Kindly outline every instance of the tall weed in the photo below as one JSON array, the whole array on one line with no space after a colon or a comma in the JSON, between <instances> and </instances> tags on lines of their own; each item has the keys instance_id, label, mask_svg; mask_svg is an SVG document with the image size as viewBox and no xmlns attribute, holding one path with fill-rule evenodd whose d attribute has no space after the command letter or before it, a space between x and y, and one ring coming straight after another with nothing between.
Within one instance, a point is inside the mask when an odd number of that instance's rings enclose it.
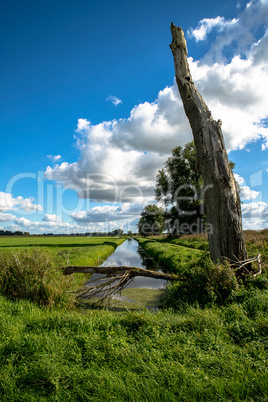
<instances>
[{"instance_id":1,"label":"tall weed","mask_svg":"<svg viewBox=\"0 0 268 402\"><path fill-rule=\"evenodd\" d=\"M183 308L184 306L197 304L202 307L206 305L214 303L221 304L225 302L229 298L233 291L237 286L237 282L234 274L230 267L226 265L222 265L218 264L214 265L208 256L204 256L195 262L184 275L188 279L184 282L177 282L168 286L163 298L162 303L164 306L179 309Z\"/></svg>"},{"instance_id":2,"label":"tall weed","mask_svg":"<svg viewBox=\"0 0 268 402\"><path fill-rule=\"evenodd\" d=\"M13 300L20 299L28 299L33 301L40 305L47 306L61 305L71 307L75 305L75 297L68 291L74 283L76 279L72 277L65 277L61 271L53 266L52 260L47 252L38 248L34 248L31 250L21 251L16 253L0 254L0 285L2 294Z\"/></svg>"}]
</instances>

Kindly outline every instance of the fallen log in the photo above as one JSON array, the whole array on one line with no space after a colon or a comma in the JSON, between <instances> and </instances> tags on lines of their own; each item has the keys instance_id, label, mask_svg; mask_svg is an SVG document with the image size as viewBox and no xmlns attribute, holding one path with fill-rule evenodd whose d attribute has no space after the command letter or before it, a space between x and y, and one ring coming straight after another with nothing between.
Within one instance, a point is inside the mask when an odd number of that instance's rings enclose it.
<instances>
[{"instance_id":1,"label":"fallen log","mask_svg":"<svg viewBox=\"0 0 268 402\"><path fill-rule=\"evenodd\" d=\"M62 268L64 275L70 275L74 273L94 274L101 274L105 276L101 278L92 279L89 281L81 288L76 291L79 299L83 298L94 299L94 304L102 304L107 302L119 293L130 284L134 277L140 276L171 281L185 281L188 279L175 274L169 274L161 272L157 272L141 268L124 266L113 266L101 267L87 266L89 267L81 266L68 266Z\"/></svg>"},{"instance_id":2,"label":"fallen log","mask_svg":"<svg viewBox=\"0 0 268 402\"><path fill-rule=\"evenodd\" d=\"M187 279L175 274L169 274L161 272L157 272L141 268L125 266L108 266L104 267L104 266L100 267L88 266L87 267L83 266L68 266L62 268L64 275L69 275L75 273L82 273L86 274L89 273L93 274L94 273L106 275L109 277L112 275L119 275L126 272L133 277L140 276L149 277L157 279L162 279L172 281L176 280L177 281L184 281Z\"/></svg>"}]
</instances>

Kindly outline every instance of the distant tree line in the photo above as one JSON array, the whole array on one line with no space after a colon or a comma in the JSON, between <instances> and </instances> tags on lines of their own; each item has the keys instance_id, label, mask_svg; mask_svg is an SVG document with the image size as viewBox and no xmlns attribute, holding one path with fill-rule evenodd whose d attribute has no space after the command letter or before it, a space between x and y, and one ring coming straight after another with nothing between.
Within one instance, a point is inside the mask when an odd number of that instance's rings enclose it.
<instances>
[{"instance_id":1,"label":"distant tree line","mask_svg":"<svg viewBox=\"0 0 268 402\"><path fill-rule=\"evenodd\" d=\"M8 231L0 230L0 236L30 236L30 233L29 232L15 231L16 232Z\"/></svg>"}]
</instances>

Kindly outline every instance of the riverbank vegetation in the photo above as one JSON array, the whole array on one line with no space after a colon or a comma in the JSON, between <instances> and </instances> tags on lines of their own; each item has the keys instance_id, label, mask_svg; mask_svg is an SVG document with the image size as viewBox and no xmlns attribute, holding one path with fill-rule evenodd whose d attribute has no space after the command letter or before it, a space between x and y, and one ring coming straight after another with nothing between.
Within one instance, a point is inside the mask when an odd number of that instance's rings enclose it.
<instances>
[{"instance_id":1,"label":"riverbank vegetation","mask_svg":"<svg viewBox=\"0 0 268 402\"><path fill-rule=\"evenodd\" d=\"M243 281L236 276L234 271L229 264L213 264L210 258L208 250L208 243L205 235L188 235L179 237L165 236L157 236L145 238L137 238L144 250L155 259L159 266L162 266L165 271L177 274L186 278L186 281L173 283L167 286L167 290L162 301L163 306L181 310L186 305L198 305L202 307L212 304L223 305L226 303L231 302L236 293L248 286L264 287L268 284L267 269L267 259L263 266L264 272L261 276L253 277L251 273ZM268 230L261 231L246 231L245 236L250 258L260 252L264 261L268 256ZM259 268L256 266L256 273Z\"/></svg>"},{"instance_id":2,"label":"riverbank vegetation","mask_svg":"<svg viewBox=\"0 0 268 402\"><path fill-rule=\"evenodd\" d=\"M5 238L1 238L0 249L0 286L2 294L13 300L22 299L28 299L40 305L47 306L59 305L70 308L74 307L76 303L75 293L70 292L76 290L86 279L86 275L78 274L66 277L59 268L67 265L98 265L114 252L117 246L123 242L125 238L80 238L30 237L26 238L18 237L13 239Z\"/></svg>"},{"instance_id":3,"label":"riverbank vegetation","mask_svg":"<svg viewBox=\"0 0 268 402\"><path fill-rule=\"evenodd\" d=\"M267 350L268 322L268 296L267 273L241 284L235 281L235 286L226 299L212 297L214 292L208 294L210 298L201 302L201 286L198 299L192 300L189 294L198 293L196 286L189 291L173 288L166 293L166 306L173 304L173 308L155 311L115 311L86 309L77 306L70 311L64 303L41 305L31 301L2 294L0 298L0 399L4 401L89 401L114 399L120 401L175 401L179 400L204 401L224 400L247 401L262 401L267 399L268 391ZM152 249L157 259L161 254L167 268L170 260L174 271L182 269L184 273L198 271L198 261L200 273L196 274L200 279L202 271L207 272L209 261L204 238L193 237L167 238L143 239L143 246L147 245L147 254ZM262 250L263 257L268 256L268 231L245 233L250 253ZM52 264L54 256L66 263L66 257L58 256L61 250L58 244L58 250L52 252ZM102 244L95 244L90 250L95 249ZM173 303L179 296L182 302ZM164 246L167 251L164 259ZM10 253L5 250L4 257ZM53 247L47 247L49 253Z\"/></svg>"},{"instance_id":4,"label":"riverbank vegetation","mask_svg":"<svg viewBox=\"0 0 268 402\"><path fill-rule=\"evenodd\" d=\"M267 299L259 291L242 302L233 304L225 308L210 307L204 309L189 307L179 314L171 311L161 312L133 312L117 313L106 311L68 312L56 309L42 309L28 301L11 302L0 296L1 334L0 367L0 394L3 401L41 401L105 400L114 399L119 401L128 400L137 401L152 400L156 401L199 400L212 401L216 400L261 401L266 399L268 386L266 344L267 322L264 318L267 311Z\"/></svg>"}]
</instances>

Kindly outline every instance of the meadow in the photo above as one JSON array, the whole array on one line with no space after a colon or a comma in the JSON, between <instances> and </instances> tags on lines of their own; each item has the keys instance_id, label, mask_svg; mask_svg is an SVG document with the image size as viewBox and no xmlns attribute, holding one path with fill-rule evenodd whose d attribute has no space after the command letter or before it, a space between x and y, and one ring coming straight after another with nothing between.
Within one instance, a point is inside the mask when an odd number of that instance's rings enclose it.
<instances>
[{"instance_id":1,"label":"meadow","mask_svg":"<svg viewBox=\"0 0 268 402\"><path fill-rule=\"evenodd\" d=\"M189 276L193 281L190 289L185 288L177 289L178 285L167 290L167 296L163 301L164 309L156 311L116 311L104 309L93 310L75 306L71 308L61 304L45 306L22 298L15 299L2 293L0 299L0 401L104 401L108 400L125 401L268 401L268 373L267 366L268 328L268 282L266 273L242 284L236 282L226 298L218 298L212 281L207 289L205 280L213 271L206 250L186 246L186 242L192 240L186 237L177 239L142 239L149 254L149 244L154 242L153 253L165 256L163 247L167 247L166 270L171 260L173 270L180 270L179 258L182 262L181 269L186 274L188 265ZM260 249L267 254L267 231L263 234L250 233L247 237L249 251L253 253ZM207 299L202 298L198 286L207 292ZM222 275L221 268L213 274L218 280ZM62 249L57 245L51 256L57 255ZM198 247L205 239L193 238ZM113 243L118 239L97 239ZM198 297L191 299L194 290ZM46 245L47 249L49 254L52 247ZM92 245L92 250L101 245ZM203 278L201 285L197 279ZM195 283L194 271L197 271ZM63 237L62 244L67 244ZM5 253L11 255L4 247Z\"/></svg>"},{"instance_id":2,"label":"meadow","mask_svg":"<svg viewBox=\"0 0 268 402\"><path fill-rule=\"evenodd\" d=\"M66 265L94 265L98 265L105 260L108 256L114 252L115 248L125 240L124 238L108 237L80 237L36 236L31 236L29 237L0 237L0 253L8 253L28 250L30 251L36 248L44 250L53 258L54 264L60 267Z\"/></svg>"},{"instance_id":3,"label":"meadow","mask_svg":"<svg viewBox=\"0 0 268 402\"><path fill-rule=\"evenodd\" d=\"M34 237L0 238L0 283L1 293L13 300L23 299L27 299L43 306L59 306L67 308L74 308L78 302L75 292L89 279L89 275L79 274L74 274L69 276L65 276L60 268L66 266L74 265L87 266L96 266L102 263L126 238L102 237L103 238L74 237L54 237Z\"/></svg>"}]
</instances>

